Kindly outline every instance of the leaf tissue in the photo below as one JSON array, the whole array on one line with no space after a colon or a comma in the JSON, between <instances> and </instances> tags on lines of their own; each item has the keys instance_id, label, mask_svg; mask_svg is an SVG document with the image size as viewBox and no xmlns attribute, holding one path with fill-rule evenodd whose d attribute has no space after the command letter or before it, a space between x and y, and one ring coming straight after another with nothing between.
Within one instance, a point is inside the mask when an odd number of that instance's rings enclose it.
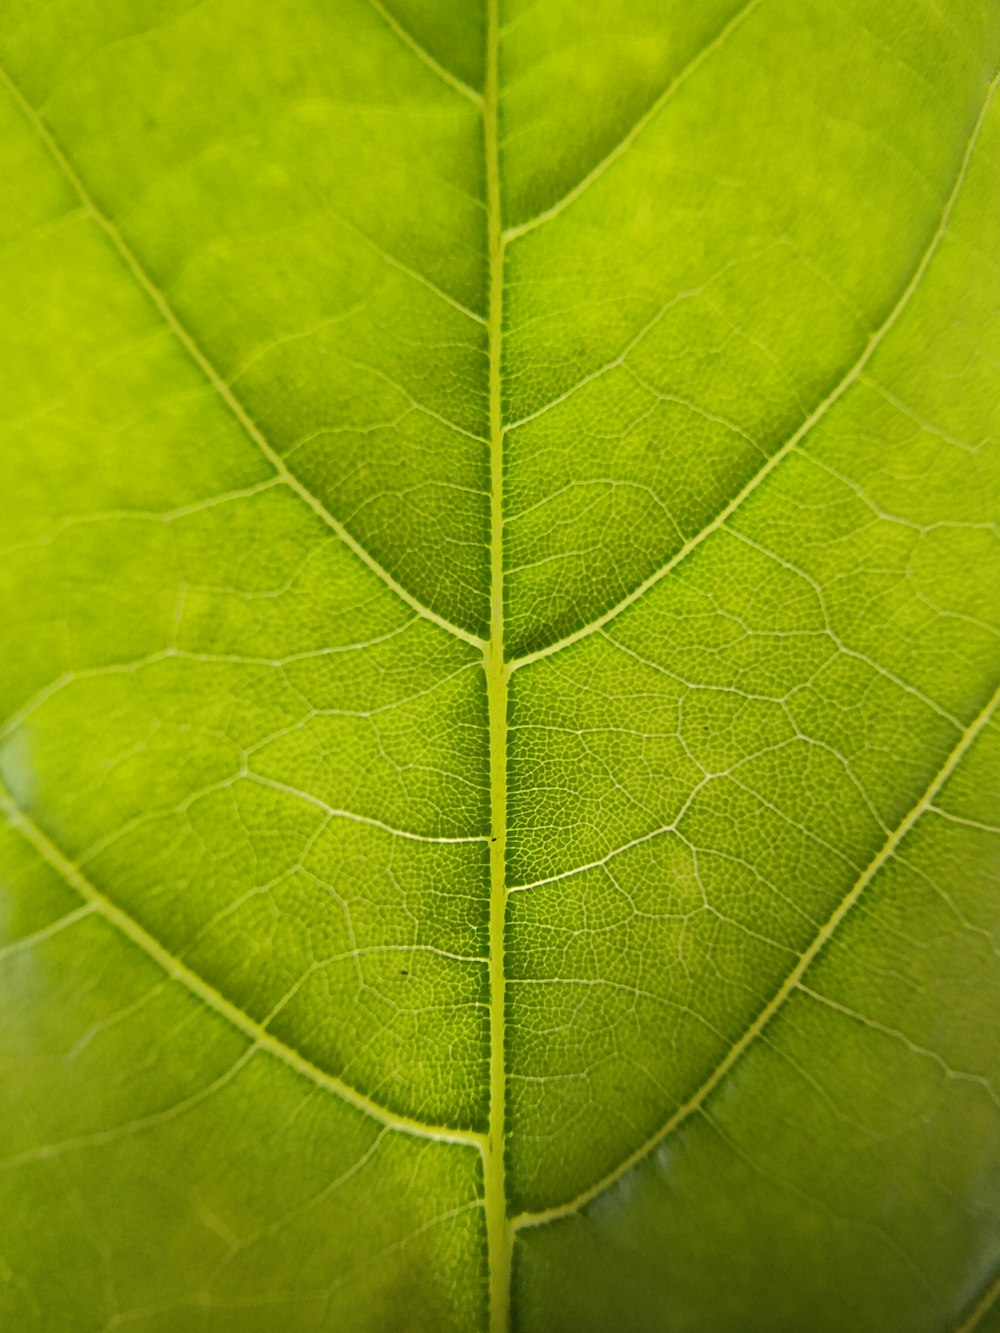
<instances>
[{"instance_id":1,"label":"leaf tissue","mask_svg":"<svg viewBox=\"0 0 1000 1333\"><path fill-rule=\"evenodd\" d=\"M1000 463L1000 6L981 0L5 0L0 28L0 1328L25 1333L980 1333L1000 1330Z\"/></svg>"}]
</instances>

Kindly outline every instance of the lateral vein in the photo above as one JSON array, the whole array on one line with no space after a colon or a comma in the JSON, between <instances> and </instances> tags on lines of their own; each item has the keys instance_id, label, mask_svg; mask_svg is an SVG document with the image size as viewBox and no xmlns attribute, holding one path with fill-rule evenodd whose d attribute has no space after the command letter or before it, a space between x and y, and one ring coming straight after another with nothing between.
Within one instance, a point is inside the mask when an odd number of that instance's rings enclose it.
<instances>
[{"instance_id":1,"label":"lateral vein","mask_svg":"<svg viewBox=\"0 0 1000 1333\"><path fill-rule=\"evenodd\" d=\"M370 6L409 50L429 69L440 79L452 89L468 100L478 109L482 109L484 100L482 94L459 78L438 61L400 22L380 0L367 0Z\"/></svg>"},{"instance_id":2,"label":"lateral vein","mask_svg":"<svg viewBox=\"0 0 1000 1333\"><path fill-rule=\"evenodd\" d=\"M705 61L721 47L736 28L741 25L762 0L748 0L726 23L716 36L700 49L674 77L612 149L571 189L555 203L532 218L504 231L504 241L512 241L525 235L557 216L574 202L620 158L630 149L635 141L666 104Z\"/></svg>"},{"instance_id":3,"label":"lateral vein","mask_svg":"<svg viewBox=\"0 0 1000 1333\"><path fill-rule=\"evenodd\" d=\"M965 1320L956 1326L954 1333L970 1333L979 1326L993 1308L1000 1300L1000 1274L999 1272Z\"/></svg>"},{"instance_id":4,"label":"lateral vein","mask_svg":"<svg viewBox=\"0 0 1000 1333\"><path fill-rule=\"evenodd\" d=\"M281 479L385 585L418 614L453 635L476 647L482 647L483 639L451 622L422 603L370 554L288 467L182 321L164 294L156 285L114 222L98 205L58 140L6 70L0 65L0 80L82 203L87 213L104 233L138 285L163 319L181 346L225 404L250 440L255 444Z\"/></svg>"},{"instance_id":5,"label":"lateral vein","mask_svg":"<svg viewBox=\"0 0 1000 1333\"><path fill-rule=\"evenodd\" d=\"M800 983L810 967L880 870L894 856L901 844L923 815L932 808L935 799L961 761L991 720L1000 702L999 687L949 753L923 793L897 826L818 932L778 989L738 1040L732 1044L702 1084L669 1118L663 1125L617 1167L574 1198L547 1209L520 1214L512 1223L515 1230L546 1224L574 1214L596 1199L642 1161L697 1111L762 1033Z\"/></svg>"},{"instance_id":6,"label":"lateral vein","mask_svg":"<svg viewBox=\"0 0 1000 1333\"><path fill-rule=\"evenodd\" d=\"M878 348L904 311L921 283L944 238L1000 78L999 72L991 82L963 153L955 179L946 199L934 231L917 264L898 299L882 323L869 337L860 355L827 395L784 443L717 514L714 518L679 548L670 559L618 602L597 618L553 643L515 659L509 666L512 671L552 655L592 634L614 620L672 572L710 536L719 530L797 446L862 375Z\"/></svg>"},{"instance_id":7,"label":"lateral vein","mask_svg":"<svg viewBox=\"0 0 1000 1333\"><path fill-rule=\"evenodd\" d=\"M6 786L0 783L0 811L41 857L80 898L148 956L168 975L251 1040L255 1047L271 1054L312 1082L391 1129L420 1138L482 1148L483 1136L475 1131L425 1124L389 1110L316 1065L295 1049L269 1032L265 1025L251 1017L173 954L126 911L106 897L16 802Z\"/></svg>"}]
</instances>

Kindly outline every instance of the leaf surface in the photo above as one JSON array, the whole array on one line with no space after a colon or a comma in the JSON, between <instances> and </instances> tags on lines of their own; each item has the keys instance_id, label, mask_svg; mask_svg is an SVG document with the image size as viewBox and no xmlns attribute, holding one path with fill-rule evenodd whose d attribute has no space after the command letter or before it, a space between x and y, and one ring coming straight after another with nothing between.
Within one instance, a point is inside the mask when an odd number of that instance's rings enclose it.
<instances>
[{"instance_id":1,"label":"leaf surface","mask_svg":"<svg viewBox=\"0 0 1000 1333\"><path fill-rule=\"evenodd\" d=\"M42 1333L308 1333L330 1330L706 1333L963 1333L995 1327L1000 1296L1000 984L997 425L1000 352L1000 12L985 1L832 6L816 0L444 1L10 0L0 21L0 213L3 507L0 639L0 1063L3 1091L0 1305L5 1326Z\"/></svg>"}]
</instances>

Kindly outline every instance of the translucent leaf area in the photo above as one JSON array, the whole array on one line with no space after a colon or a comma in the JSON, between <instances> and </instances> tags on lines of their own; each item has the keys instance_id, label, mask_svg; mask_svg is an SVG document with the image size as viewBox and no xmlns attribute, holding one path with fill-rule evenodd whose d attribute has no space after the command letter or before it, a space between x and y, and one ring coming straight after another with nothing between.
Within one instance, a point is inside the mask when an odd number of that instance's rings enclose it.
<instances>
[{"instance_id":1,"label":"translucent leaf area","mask_svg":"<svg viewBox=\"0 0 1000 1333\"><path fill-rule=\"evenodd\" d=\"M1000 1332L1000 464L1000 7L986 0L5 0L0 28L0 1327L19 1333L995 1333Z\"/></svg>"}]
</instances>

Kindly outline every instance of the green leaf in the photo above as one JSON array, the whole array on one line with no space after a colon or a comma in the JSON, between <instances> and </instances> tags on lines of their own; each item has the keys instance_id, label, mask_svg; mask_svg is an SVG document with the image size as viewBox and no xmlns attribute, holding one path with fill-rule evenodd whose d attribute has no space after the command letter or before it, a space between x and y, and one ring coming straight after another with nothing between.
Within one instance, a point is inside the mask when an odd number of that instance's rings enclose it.
<instances>
[{"instance_id":1,"label":"green leaf","mask_svg":"<svg viewBox=\"0 0 1000 1333\"><path fill-rule=\"evenodd\" d=\"M1000 9L990 0L848 0L390 0L8 0L0 17L2 452L0 831L0 1325L22 1333L505 1333L939 1333L1000 1328L1000 941L997 428L1000 376Z\"/></svg>"}]
</instances>

